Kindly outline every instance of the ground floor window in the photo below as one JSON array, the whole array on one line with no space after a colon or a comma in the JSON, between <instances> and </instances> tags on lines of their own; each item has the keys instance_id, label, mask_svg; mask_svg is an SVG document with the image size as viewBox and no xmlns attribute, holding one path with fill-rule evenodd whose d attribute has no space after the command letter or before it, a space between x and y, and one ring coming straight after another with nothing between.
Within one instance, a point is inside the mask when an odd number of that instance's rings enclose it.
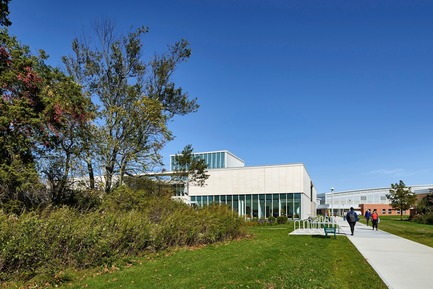
<instances>
[{"instance_id":1,"label":"ground floor window","mask_svg":"<svg viewBox=\"0 0 433 289\"><path fill-rule=\"evenodd\" d=\"M237 212L240 216L244 216L247 218L255 218L259 219L263 218L267 218L271 216L277 217L283 215L296 220L301 214L301 193L281 193L279 194L258 194L236 195L222 195L200 196L191 196L191 202L203 207L213 203L225 204L231 207L233 211Z\"/></svg>"}]
</instances>

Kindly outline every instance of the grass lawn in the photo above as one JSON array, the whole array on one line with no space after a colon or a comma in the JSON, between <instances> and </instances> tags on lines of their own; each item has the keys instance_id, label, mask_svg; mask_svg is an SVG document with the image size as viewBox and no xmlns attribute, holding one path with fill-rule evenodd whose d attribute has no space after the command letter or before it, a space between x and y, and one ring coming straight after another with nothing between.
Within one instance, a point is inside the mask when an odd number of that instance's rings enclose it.
<instances>
[{"instance_id":1,"label":"grass lawn","mask_svg":"<svg viewBox=\"0 0 433 289\"><path fill-rule=\"evenodd\" d=\"M193 249L180 249L155 256L150 259L136 259L131 266L124 266L119 270L108 270L102 274L96 274L87 273L88 277L80 280L79 274L73 279L77 280L63 286L66 288L142 288L153 289L174 288L178 289L205 288L326 288L387 288L375 272L368 264L346 237L338 236L336 240L332 238L325 239L321 236L289 236L288 233L293 230L293 224L285 225L253 227L247 228L253 237L246 239L221 244L211 245Z\"/></svg>"},{"instance_id":2,"label":"grass lawn","mask_svg":"<svg viewBox=\"0 0 433 289\"><path fill-rule=\"evenodd\" d=\"M378 226L380 230L382 230L422 244L433 247L433 226L411 222L406 218L408 217L403 217L403 220L400 220L400 216L380 216L380 222Z\"/></svg>"}]
</instances>

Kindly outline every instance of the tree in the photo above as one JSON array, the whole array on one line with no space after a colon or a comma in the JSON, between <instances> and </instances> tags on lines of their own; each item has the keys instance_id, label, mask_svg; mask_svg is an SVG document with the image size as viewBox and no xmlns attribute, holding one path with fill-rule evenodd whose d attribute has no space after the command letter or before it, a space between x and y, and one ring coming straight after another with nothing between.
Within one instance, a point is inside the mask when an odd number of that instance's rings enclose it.
<instances>
[{"instance_id":1,"label":"tree","mask_svg":"<svg viewBox=\"0 0 433 289\"><path fill-rule=\"evenodd\" d=\"M417 206L417 213L420 214L431 214L433 211L433 194L432 189L430 189L428 194L424 196L421 200L418 201Z\"/></svg>"},{"instance_id":2,"label":"tree","mask_svg":"<svg viewBox=\"0 0 433 289\"><path fill-rule=\"evenodd\" d=\"M69 196L71 181L76 174L73 171L84 150L83 139L83 129L93 117L93 106L89 98L85 96L81 93L81 87L69 77L67 77L57 69L49 69L44 78L49 85L44 86L42 93L48 96L48 98L42 120L45 125L45 133L49 140L49 146L46 145L41 147L38 165L41 172L47 181L50 189L51 200L56 204L61 204L65 202Z\"/></svg>"},{"instance_id":3,"label":"tree","mask_svg":"<svg viewBox=\"0 0 433 289\"><path fill-rule=\"evenodd\" d=\"M39 56L32 55L28 46L22 45L16 38L9 35L7 29L1 29L0 34L0 96L0 203L5 204L12 201L18 201L26 207L30 207L37 204L44 198L45 186L42 186L41 175L49 182L49 190L57 190L60 194L65 186L70 164L68 159L73 152L72 147L75 138L71 133L75 126L88 120L89 116L88 109L89 102L82 96L80 88L73 80L56 69L45 64L46 54L41 50ZM60 179L50 178L49 172L63 172ZM62 162L52 162L53 159L62 160ZM64 170L58 169L64 166Z\"/></svg>"},{"instance_id":4,"label":"tree","mask_svg":"<svg viewBox=\"0 0 433 289\"><path fill-rule=\"evenodd\" d=\"M193 154L193 150L192 145L187 145L181 152L175 155L174 162L174 175L173 180L186 186L186 195L189 195L189 185L205 186L204 185L209 176L207 173L207 165L205 160Z\"/></svg>"},{"instance_id":5,"label":"tree","mask_svg":"<svg viewBox=\"0 0 433 289\"><path fill-rule=\"evenodd\" d=\"M0 202L3 207L15 202L18 207L31 207L34 202L38 203L42 187L37 172L32 149L35 144L35 137L40 134L40 127L41 123L37 116L43 111L43 105L39 96L39 92L42 80L36 71L40 59L30 55L28 47L22 46L14 37L10 37L7 30L3 28L0 32L0 81L1 85L0 114Z\"/></svg>"},{"instance_id":6,"label":"tree","mask_svg":"<svg viewBox=\"0 0 433 289\"><path fill-rule=\"evenodd\" d=\"M416 200L416 195L412 192L410 187L406 187L405 183L404 183L401 179L399 183L391 184L391 189L389 190L390 194L385 195L391 203L389 204L395 209L400 210L400 215L402 221L403 218L403 210L407 210L411 208L415 204Z\"/></svg>"},{"instance_id":7,"label":"tree","mask_svg":"<svg viewBox=\"0 0 433 289\"><path fill-rule=\"evenodd\" d=\"M192 99L172 82L172 76L178 64L187 60L190 56L191 51L187 42L182 40L169 47L168 53L154 56L149 62L143 61L141 37L149 30L145 27L141 27L125 36L116 38L114 34L114 26L109 20L95 25L95 34L98 41L95 46L91 46L90 36L82 40L75 39L72 44L74 55L62 58L68 72L75 80L81 84L87 94L91 95L99 107L92 135L87 141L95 144L94 159L99 160L105 179L105 192L109 193L112 189L115 182L114 176L118 176L118 182L122 184L124 176L140 173L152 166L161 163L160 149L173 137L167 126L167 122L176 115L183 115L196 111L198 107L196 99Z\"/></svg>"},{"instance_id":8,"label":"tree","mask_svg":"<svg viewBox=\"0 0 433 289\"><path fill-rule=\"evenodd\" d=\"M8 5L10 1L11 0L0 0L0 26L9 26L12 24L8 17L9 15L9 10Z\"/></svg>"}]
</instances>

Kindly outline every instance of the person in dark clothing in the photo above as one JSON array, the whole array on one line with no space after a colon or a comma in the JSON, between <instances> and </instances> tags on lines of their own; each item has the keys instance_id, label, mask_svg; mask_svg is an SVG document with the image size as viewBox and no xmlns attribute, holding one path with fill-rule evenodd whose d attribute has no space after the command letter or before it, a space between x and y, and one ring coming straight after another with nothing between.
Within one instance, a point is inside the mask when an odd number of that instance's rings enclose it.
<instances>
[{"instance_id":1,"label":"person in dark clothing","mask_svg":"<svg viewBox=\"0 0 433 289\"><path fill-rule=\"evenodd\" d=\"M365 213L364 217L365 217L367 227L369 225L369 221L371 217L371 213L369 208Z\"/></svg>"},{"instance_id":2,"label":"person in dark clothing","mask_svg":"<svg viewBox=\"0 0 433 289\"><path fill-rule=\"evenodd\" d=\"M346 216L346 220L348 221L350 227L351 233L351 235L354 235L354 231L356 222L360 220L359 219L357 213L355 212L353 207L351 207L349 212L348 212Z\"/></svg>"}]
</instances>

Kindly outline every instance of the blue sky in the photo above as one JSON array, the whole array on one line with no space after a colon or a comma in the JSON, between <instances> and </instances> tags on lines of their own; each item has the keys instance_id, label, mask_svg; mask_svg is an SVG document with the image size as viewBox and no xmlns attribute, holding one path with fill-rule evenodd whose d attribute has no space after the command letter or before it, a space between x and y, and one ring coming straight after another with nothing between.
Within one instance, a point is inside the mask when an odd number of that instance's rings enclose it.
<instances>
[{"instance_id":1,"label":"blue sky","mask_svg":"<svg viewBox=\"0 0 433 289\"><path fill-rule=\"evenodd\" d=\"M387 186L402 180L408 185L433 184L433 123L432 118L433 98L433 1L328 1L252 0L230 1L226 0L92 1L57 1L51 0L29 1L12 0L10 4L11 33L34 50L43 49L50 55L49 64L61 66L60 56L71 54L70 44L73 38L81 35L97 18L109 18L115 21L119 32L127 32L142 25L148 26L150 31L143 39L148 58L183 37L191 43L192 58L176 70L175 81L193 97L197 97L201 107L196 113L176 118L168 125L177 138L162 151L168 164L168 155L181 151L185 145L192 144L196 152L226 149L243 159L248 166L296 163L304 163L319 193L328 191L333 186L336 191Z\"/></svg>"}]
</instances>

